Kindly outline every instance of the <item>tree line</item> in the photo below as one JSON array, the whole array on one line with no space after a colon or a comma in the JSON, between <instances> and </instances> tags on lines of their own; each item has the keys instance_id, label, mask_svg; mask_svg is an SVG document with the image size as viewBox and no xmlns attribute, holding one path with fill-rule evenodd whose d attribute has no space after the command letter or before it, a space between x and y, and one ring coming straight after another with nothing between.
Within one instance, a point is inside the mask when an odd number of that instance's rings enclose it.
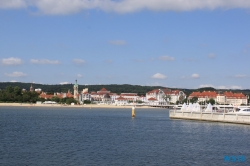
<instances>
[{"instance_id":1,"label":"tree line","mask_svg":"<svg viewBox=\"0 0 250 166\"><path fill-rule=\"evenodd\" d=\"M39 94L35 92L27 91L22 91L22 89L20 87L16 86L15 87L8 85L5 89L0 91L0 102L4 102L19 103L35 103L36 101L40 101Z\"/></svg>"},{"instance_id":2,"label":"tree line","mask_svg":"<svg viewBox=\"0 0 250 166\"><path fill-rule=\"evenodd\" d=\"M20 87L16 86L14 87L10 85L5 88L6 89L0 90L0 103L35 103L38 101L44 102L45 101L54 101L58 103L66 104L70 104L73 103L77 104L77 102L75 99L71 98L58 98L57 96L53 96L51 99L47 99L41 98L38 96L41 94L34 91L23 91Z\"/></svg>"}]
</instances>

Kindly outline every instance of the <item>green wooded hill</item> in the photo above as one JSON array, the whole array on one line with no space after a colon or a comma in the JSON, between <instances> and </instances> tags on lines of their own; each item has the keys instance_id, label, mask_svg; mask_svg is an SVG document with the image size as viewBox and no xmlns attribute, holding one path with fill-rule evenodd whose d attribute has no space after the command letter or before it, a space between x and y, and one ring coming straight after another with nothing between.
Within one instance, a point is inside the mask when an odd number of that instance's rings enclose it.
<instances>
[{"instance_id":1,"label":"green wooded hill","mask_svg":"<svg viewBox=\"0 0 250 166\"><path fill-rule=\"evenodd\" d=\"M144 95L149 91L153 90L154 89L162 89L167 87L157 86L146 86L134 85L124 84L120 85L116 84L111 84L109 85L79 85L79 91L80 91L85 88L89 88L89 92L94 91L98 91L102 89L102 88L106 88L107 90L117 94L124 93L136 93L139 95ZM34 84L36 83L32 84L32 85L34 89L40 88L45 92L53 94L55 92L67 92L69 89L72 93L73 91L73 84L66 84L62 85L58 84L53 85L43 84ZM243 93L246 95L250 95L250 90L248 89L242 90L222 89L215 89L211 87L204 87L206 88L192 89L178 89L183 91L187 96L194 91L199 91L201 92L205 90L208 91L215 91L219 92L230 91L239 93ZM0 82L0 89L4 89L9 85L13 87L17 86L23 89L23 88L29 91L31 84L32 83L12 82ZM170 89L174 90L177 88L171 88Z\"/></svg>"},{"instance_id":2,"label":"green wooded hill","mask_svg":"<svg viewBox=\"0 0 250 166\"><path fill-rule=\"evenodd\" d=\"M111 92L120 94L121 93L138 93L138 95L144 95L149 91L155 89L165 88L167 87L155 86L150 86L130 85L126 84L120 85L115 84L112 84L108 85L79 85L79 91L80 91L85 88L89 88L89 92L95 91L95 92L100 90L103 88L104 88ZM75 84L66 84L62 85L58 84L54 85L38 84L32 84L33 88L35 89L39 88L43 90L42 91L50 93L59 92L67 92L69 89L72 93L73 91L73 85ZM31 83L11 82L4 82L0 83L0 89L4 89L8 86L12 86L13 87L17 86L23 89L23 88L29 91L31 84Z\"/></svg>"}]
</instances>

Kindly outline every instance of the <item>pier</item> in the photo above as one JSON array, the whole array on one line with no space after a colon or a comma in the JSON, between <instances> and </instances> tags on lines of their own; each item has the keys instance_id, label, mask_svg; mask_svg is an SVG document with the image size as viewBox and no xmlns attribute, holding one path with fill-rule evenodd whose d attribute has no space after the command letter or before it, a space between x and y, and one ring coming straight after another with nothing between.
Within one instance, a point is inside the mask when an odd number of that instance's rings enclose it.
<instances>
[{"instance_id":1,"label":"pier","mask_svg":"<svg viewBox=\"0 0 250 166\"><path fill-rule=\"evenodd\" d=\"M169 118L172 119L177 119L194 120L205 121L218 122L231 123L242 124L246 124L250 125L250 114L246 114L230 113L226 113L208 112L189 112L177 110L170 110L169 113Z\"/></svg>"}]
</instances>

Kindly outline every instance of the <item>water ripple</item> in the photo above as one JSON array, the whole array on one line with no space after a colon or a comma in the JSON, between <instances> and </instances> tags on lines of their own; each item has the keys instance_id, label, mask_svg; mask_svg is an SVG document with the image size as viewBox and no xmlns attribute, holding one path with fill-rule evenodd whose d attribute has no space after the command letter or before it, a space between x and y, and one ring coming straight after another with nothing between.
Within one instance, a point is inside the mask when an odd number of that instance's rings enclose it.
<instances>
[{"instance_id":1,"label":"water ripple","mask_svg":"<svg viewBox=\"0 0 250 166\"><path fill-rule=\"evenodd\" d=\"M136 118L131 118L131 109L95 109L51 108L35 108L29 109L25 108L1 107L0 114L0 165L88 165L229 165L224 160L224 155L244 155L247 159L245 163L230 163L234 165L248 165L250 158L249 144L250 136L250 126L246 125L241 125L192 121L172 120L168 119L168 111L163 109L136 109Z\"/></svg>"}]
</instances>

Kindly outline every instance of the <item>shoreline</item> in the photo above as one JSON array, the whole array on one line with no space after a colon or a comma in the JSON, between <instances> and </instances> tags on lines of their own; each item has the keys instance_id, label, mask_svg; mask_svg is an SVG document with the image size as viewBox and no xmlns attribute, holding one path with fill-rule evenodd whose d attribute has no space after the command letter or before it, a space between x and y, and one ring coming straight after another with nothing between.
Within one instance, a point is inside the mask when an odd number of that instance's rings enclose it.
<instances>
[{"instance_id":1,"label":"shoreline","mask_svg":"<svg viewBox=\"0 0 250 166\"><path fill-rule=\"evenodd\" d=\"M53 104L39 104L31 103L33 104L25 103L0 103L0 107L49 107L54 108L52 107L63 108L128 108L132 109L133 105L129 106L126 105L126 106L107 105L88 104L86 105L69 105ZM141 106L138 106L134 108L154 108L154 109L158 107Z\"/></svg>"}]
</instances>

